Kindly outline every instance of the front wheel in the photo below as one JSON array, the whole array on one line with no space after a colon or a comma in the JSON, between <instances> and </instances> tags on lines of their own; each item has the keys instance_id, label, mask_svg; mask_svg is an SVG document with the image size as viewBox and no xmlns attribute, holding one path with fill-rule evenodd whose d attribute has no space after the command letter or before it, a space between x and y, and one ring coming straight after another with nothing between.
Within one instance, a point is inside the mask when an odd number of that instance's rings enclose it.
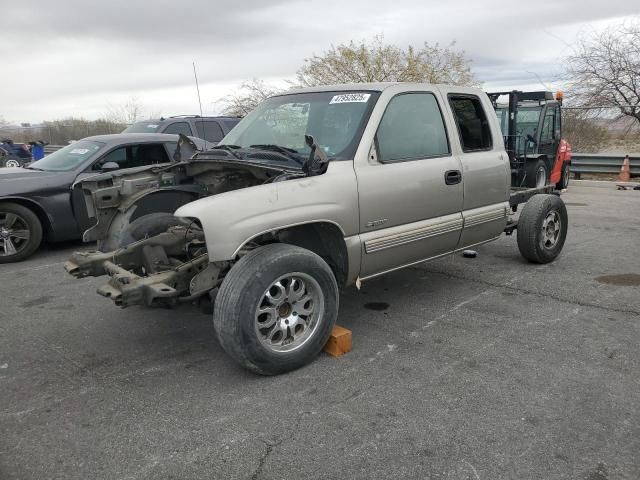
<instances>
[{"instance_id":1,"label":"front wheel","mask_svg":"<svg viewBox=\"0 0 640 480\"><path fill-rule=\"evenodd\" d=\"M546 194L539 194L533 196L525 205L518 220L517 233L517 241L519 249L523 257L531 262L544 264L553 261L561 252L567 235L568 221L566 206L559 196Z\"/></svg>"},{"instance_id":2,"label":"front wheel","mask_svg":"<svg viewBox=\"0 0 640 480\"><path fill-rule=\"evenodd\" d=\"M525 183L527 187L532 188L541 188L546 186L549 178L548 173L548 169L546 163L543 159L539 159L536 163L531 162L527 167Z\"/></svg>"},{"instance_id":3,"label":"front wheel","mask_svg":"<svg viewBox=\"0 0 640 480\"><path fill-rule=\"evenodd\" d=\"M327 263L315 253L299 247L285 244L271 244L253 250L239 260L230 270L219 289L214 308L214 327L221 346L233 359L246 368L259 374L272 375L286 372L300 367L315 359L326 343L337 318L338 306L338 286L334 275Z\"/></svg>"},{"instance_id":4,"label":"front wheel","mask_svg":"<svg viewBox=\"0 0 640 480\"><path fill-rule=\"evenodd\" d=\"M31 256L38 248L42 240L43 234L42 226L37 216L34 212L22 205L11 203L0 203L0 264L6 263L19 262Z\"/></svg>"}]
</instances>

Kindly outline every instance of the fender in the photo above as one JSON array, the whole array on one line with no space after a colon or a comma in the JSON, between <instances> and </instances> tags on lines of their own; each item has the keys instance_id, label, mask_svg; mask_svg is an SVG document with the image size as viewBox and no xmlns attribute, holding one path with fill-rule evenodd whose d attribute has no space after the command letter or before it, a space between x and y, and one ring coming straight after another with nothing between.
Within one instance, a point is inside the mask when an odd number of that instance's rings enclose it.
<instances>
[{"instance_id":1,"label":"fender","mask_svg":"<svg viewBox=\"0 0 640 480\"><path fill-rule=\"evenodd\" d=\"M318 222L328 222L336 225L345 237L357 235L359 223L357 183L352 161L334 161L329 163L327 171L323 174L311 177L300 177L227 192L204 198L180 207L175 213L176 216L194 218L199 221L203 229L210 261L215 262L233 259L247 242L259 235L296 225Z\"/></svg>"},{"instance_id":2,"label":"fender","mask_svg":"<svg viewBox=\"0 0 640 480\"><path fill-rule=\"evenodd\" d=\"M24 205L34 211L42 223L43 230L46 237L55 236L55 223L52 216L44 206L39 202L31 198L13 195L14 196L1 197L0 202L12 202Z\"/></svg>"}]
</instances>

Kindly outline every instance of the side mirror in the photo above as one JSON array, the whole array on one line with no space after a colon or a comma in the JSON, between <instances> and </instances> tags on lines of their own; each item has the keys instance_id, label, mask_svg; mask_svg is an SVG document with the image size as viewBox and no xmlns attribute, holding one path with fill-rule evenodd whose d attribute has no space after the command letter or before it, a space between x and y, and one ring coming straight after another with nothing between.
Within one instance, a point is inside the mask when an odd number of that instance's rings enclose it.
<instances>
[{"instance_id":1,"label":"side mirror","mask_svg":"<svg viewBox=\"0 0 640 480\"><path fill-rule=\"evenodd\" d=\"M106 172L114 171L119 169L120 168L117 162L105 162L101 167L101 171Z\"/></svg>"}]
</instances>

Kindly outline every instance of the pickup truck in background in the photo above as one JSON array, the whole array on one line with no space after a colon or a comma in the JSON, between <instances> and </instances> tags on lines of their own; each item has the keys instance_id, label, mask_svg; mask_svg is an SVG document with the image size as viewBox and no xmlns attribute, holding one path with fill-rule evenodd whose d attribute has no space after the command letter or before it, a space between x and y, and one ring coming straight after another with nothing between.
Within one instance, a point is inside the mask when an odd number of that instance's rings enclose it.
<instances>
[{"instance_id":1,"label":"pickup truck in background","mask_svg":"<svg viewBox=\"0 0 640 480\"><path fill-rule=\"evenodd\" d=\"M511 169L497 117L489 97L478 89L439 85L394 83L345 85L303 89L266 99L214 148L179 163L118 176L106 173L79 184L92 225L84 234L85 241L98 240L102 251L75 253L64 267L76 277L109 275L108 282L97 291L118 305L172 306L180 302L213 302L214 328L224 350L242 366L260 374L278 374L307 364L322 350L337 319L340 289L406 267L496 239L517 229L517 241L521 254L531 262L548 263L560 255L567 232L567 211L553 184L534 188L511 188ZM166 211L138 214L138 206L157 202L169 206Z\"/></svg>"}]
</instances>

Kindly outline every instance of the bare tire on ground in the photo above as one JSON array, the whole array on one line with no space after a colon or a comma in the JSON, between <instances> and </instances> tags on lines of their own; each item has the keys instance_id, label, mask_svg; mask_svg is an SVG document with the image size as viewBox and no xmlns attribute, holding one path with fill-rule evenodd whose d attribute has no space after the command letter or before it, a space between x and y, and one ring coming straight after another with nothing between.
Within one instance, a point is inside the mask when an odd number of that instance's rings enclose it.
<instances>
[{"instance_id":1,"label":"bare tire on ground","mask_svg":"<svg viewBox=\"0 0 640 480\"><path fill-rule=\"evenodd\" d=\"M523 257L531 262L544 264L552 261L558 256L562 249L567 235L568 219L566 206L559 196L547 194L539 194L532 197L525 205L518 220L517 233L517 241L519 249Z\"/></svg>"},{"instance_id":2,"label":"bare tire on ground","mask_svg":"<svg viewBox=\"0 0 640 480\"><path fill-rule=\"evenodd\" d=\"M7 203L0 203L0 264L6 263L19 262L29 257L37 250L41 243L43 235L43 230L40 221L35 213L26 207L18 204L6 202Z\"/></svg>"},{"instance_id":3,"label":"bare tire on ground","mask_svg":"<svg viewBox=\"0 0 640 480\"><path fill-rule=\"evenodd\" d=\"M546 163L543 159L540 159L535 162L531 162L527 167L525 186L532 188L541 188L547 185L548 179L549 179L548 170Z\"/></svg>"},{"instance_id":4,"label":"bare tire on ground","mask_svg":"<svg viewBox=\"0 0 640 480\"><path fill-rule=\"evenodd\" d=\"M562 175L560 180L556 185L556 189L561 190L565 189L567 188L569 184L570 170L570 165L567 163L565 163L562 170Z\"/></svg>"},{"instance_id":5,"label":"bare tire on ground","mask_svg":"<svg viewBox=\"0 0 640 480\"><path fill-rule=\"evenodd\" d=\"M260 374L273 375L296 369L312 361L320 352L326 343L336 320L338 309L338 286L333 272L322 258L309 250L286 244L272 244L255 249L240 259L230 270L219 289L214 308L214 327L221 345L232 358L247 369Z\"/></svg>"}]
</instances>

